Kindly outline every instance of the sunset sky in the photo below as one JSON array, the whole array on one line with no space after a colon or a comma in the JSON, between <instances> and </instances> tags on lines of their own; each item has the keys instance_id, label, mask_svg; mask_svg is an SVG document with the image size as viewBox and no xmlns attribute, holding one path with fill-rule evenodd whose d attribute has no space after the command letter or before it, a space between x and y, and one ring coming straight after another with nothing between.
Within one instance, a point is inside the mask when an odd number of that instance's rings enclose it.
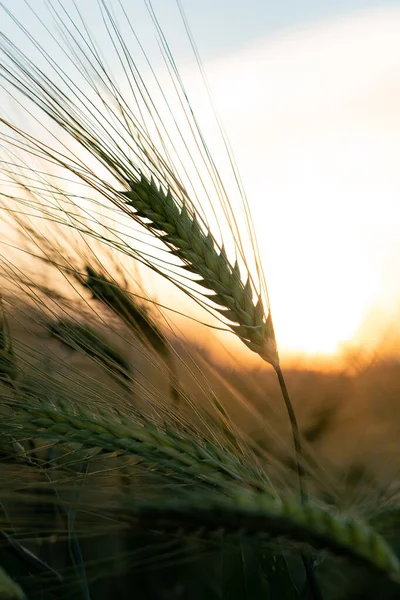
<instances>
[{"instance_id":1,"label":"sunset sky","mask_svg":"<svg viewBox=\"0 0 400 600\"><path fill-rule=\"evenodd\" d=\"M332 354L350 341L367 346L378 342L400 322L400 172L397 164L400 148L400 2L337 2L232 2L228 16L223 2L201 4L189 0L184 5L205 64L213 95L232 145L252 208L268 283L280 351ZM207 15L214 14L205 34ZM185 75L190 88L190 62Z\"/></svg>"},{"instance_id":2,"label":"sunset sky","mask_svg":"<svg viewBox=\"0 0 400 600\"><path fill-rule=\"evenodd\" d=\"M202 58L215 101L232 145L253 212L269 289L278 342L282 352L334 353L347 341L376 342L391 323L398 321L400 302L400 171L398 165L400 144L400 1L318 0L274 2L262 0L181 0ZM168 0L156 0L153 4L175 56L183 63L182 73L189 91L195 66L179 23L176 5ZM19 18L25 9L22 0L4 1ZM94 0L79 4L85 18L90 20ZM134 28L142 28L140 8ZM147 33L143 22L142 38Z\"/></svg>"},{"instance_id":3,"label":"sunset sky","mask_svg":"<svg viewBox=\"0 0 400 600\"><path fill-rule=\"evenodd\" d=\"M361 343L376 342L389 326L399 321L400 291L400 174L397 162L400 148L400 3L355 2L337 3L305 2L295 18L288 9L286 16L267 9L272 3L259 3L265 16L265 33L218 58L211 59L205 63L211 86L235 152L253 210L269 287L278 340L284 350L330 353L355 336Z\"/></svg>"}]
</instances>

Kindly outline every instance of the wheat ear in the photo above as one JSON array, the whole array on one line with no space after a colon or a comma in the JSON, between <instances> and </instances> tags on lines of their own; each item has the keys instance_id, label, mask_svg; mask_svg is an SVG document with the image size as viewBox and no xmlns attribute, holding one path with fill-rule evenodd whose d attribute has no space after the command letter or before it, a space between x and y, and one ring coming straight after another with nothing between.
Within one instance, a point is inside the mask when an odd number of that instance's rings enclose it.
<instances>
[{"instance_id":1,"label":"wheat ear","mask_svg":"<svg viewBox=\"0 0 400 600\"><path fill-rule=\"evenodd\" d=\"M34 435L51 440L53 444L77 442L87 448L100 448L108 452L121 452L135 455L145 464L156 464L159 471L175 476L180 479L195 478L209 485L230 489L235 484L269 489L266 477L242 463L232 454L219 448L210 442L198 436L195 440L192 434L184 435L182 431L178 435L171 430L158 428L151 422L140 416L140 422L119 414L97 410L96 414L80 407L72 410L70 406L55 407L43 402L22 404L14 401L6 403L14 410L15 420L9 418L0 424L0 431L26 437Z\"/></svg>"},{"instance_id":2,"label":"wheat ear","mask_svg":"<svg viewBox=\"0 0 400 600\"><path fill-rule=\"evenodd\" d=\"M243 537L249 536L266 542L271 539L283 537L292 541L328 551L339 556L346 556L351 559L365 564L389 575L396 581L400 581L400 566L397 558L388 544L372 527L356 518L346 517L315 505L303 505L291 499L266 494L261 491L242 493L233 491L229 496L215 495L191 495L190 499L163 499L161 503L156 501L133 503L124 518L132 517L134 525L149 527L162 531L192 533L199 536L231 535Z\"/></svg>"},{"instance_id":3,"label":"wheat ear","mask_svg":"<svg viewBox=\"0 0 400 600\"><path fill-rule=\"evenodd\" d=\"M95 416L85 409L56 408L43 403L23 406L14 402L9 402L19 417L0 424L0 430L18 433L23 436L35 434L54 443L78 442L81 446L102 448L107 451L134 454L146 464L169 476L176 476L187 482L196 479L211 486L209 494L188 493L188 498L162 499L162 503L130 504L127 511L122 505L123 518L132 519L134 523L166 530L201 531L206 534L220 531L243 536L250 535L266 541L271 538L285 537L296 542L307 543L318 549L326 549L338 555L358 559L399 580L400 570L397 559L382 537L369 526L358 519L340 516L333 511L314 505L300 503L290 498L279 497L260 478L256 481L253 473L234 456L209 443L158 429L152 423L143 421L139 424L128 418L103 412ZM224 494L216 494L218 489Z\"/></svg>"},{"instance_id":4,"label":"wheat ear","mask_svg":"<svg viewBox=\"0 0 400 600\"><path fill-rule=\"evenodd\" d=\"M166 193L151 178L151 182L142 174L140 180L129 182L131 190L123 193L127 199L127 204L135 209L135 218L166 244L171 252L185 263L185 269L201 277L197 283L215 293L208 298L224 308L218 311L231 322L229 326L249 348L271 364L277 364L278 359L275 338L271 319L265 317L261 296L254 304L251 281L248 277L246 284L242 283L238 261L231 265L223 248L219 251L210 230L206 231L194 213L185 202L179 205L169 189Z\"/></svg>"},{"instance_id":5,"label":"wheat ear","mask_svg":"<svg viewBox=\"0 0 400 600\"><path fill-rule=\"evenodd\" d=\"M118 286L104 274L94 269L90 266L86 264L86 277L78 276L77 279L82 285L92 292L94 299L102 303L106 306L126 324L143 342L148 344L160 357L165 363L169 370L171 396L175 404L178 404L182 397L172 353L171 352L167 340L144 307L137 304L126 290Z\"/></svg>"},{"instance_id":6,"label":"wheat ear","mask_svg":"<svg viewBox=\"0 0 400 600\"><path fill-rule=\"evenodd\" d=\"M116 348L112 347L109 341L101 336L99 332L85 324L78 323L68 319L60 319L47 322L47 328L49 333L63 344L73 350L77 350L98 362L118 381L126 386L127 382L133 383L133 379L130 373L131 369L130 365L123 355Z\"/></svg>"}]
</instances>

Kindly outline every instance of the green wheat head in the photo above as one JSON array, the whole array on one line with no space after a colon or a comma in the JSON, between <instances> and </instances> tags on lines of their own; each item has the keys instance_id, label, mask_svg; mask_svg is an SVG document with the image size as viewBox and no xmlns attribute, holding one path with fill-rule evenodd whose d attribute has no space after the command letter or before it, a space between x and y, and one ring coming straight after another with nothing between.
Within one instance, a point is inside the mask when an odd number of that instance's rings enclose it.
<instances>
[{"instance_id":1,"label":"green wheat head","mask_svg":"<svg viewBox=\"0 0 400 600\"><path fill-rule=\"evenodd\" d=\"M210 297L211 301L223 307L220 311L223 316L234 323L229 326L251 350L257 353L266 361L275 364L277 360L276 344L271 318L266 319L261 295L254 304L250 278L243 284L238 263L230 264L223 248L218 252L211 231L204 231L195 214L184 202L180 206L169 189L166 193L153 180L149 181L143 174L138 182L130 182L131 191L124 193L128 199L127 204L135 209L135 216L141 220L145 226L157 235L161 235L161 239L168 247L173 254L183 260L188 271L201 277L196 282L215 293Z\"/></svg>"}]
</instances>

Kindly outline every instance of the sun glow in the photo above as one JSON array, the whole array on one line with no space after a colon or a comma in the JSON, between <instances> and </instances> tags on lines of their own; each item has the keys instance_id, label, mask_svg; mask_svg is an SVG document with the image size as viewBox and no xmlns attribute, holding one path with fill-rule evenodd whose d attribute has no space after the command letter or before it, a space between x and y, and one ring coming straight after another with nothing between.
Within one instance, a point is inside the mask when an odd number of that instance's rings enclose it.
<instances>
[{"instance_id":1,"label":"sun glow","mask_svg":"<svg viewBox=\"0 0 400 600\"><path fill-rule=\"evenodd\" d=\"M278 38L259 42L234 56L227 56L207 66L212 88L237 158L252 208L269 288L277 336L282 352L335 353L342 343L356 338L367 344L375 323L365 324L373 308L396 302L400 295L398 268L400 253L397 226L400 222L400 174L396 163L400 141L400 37L400 9L361 14L289 32Z\"/></svg>"}]
</instances>

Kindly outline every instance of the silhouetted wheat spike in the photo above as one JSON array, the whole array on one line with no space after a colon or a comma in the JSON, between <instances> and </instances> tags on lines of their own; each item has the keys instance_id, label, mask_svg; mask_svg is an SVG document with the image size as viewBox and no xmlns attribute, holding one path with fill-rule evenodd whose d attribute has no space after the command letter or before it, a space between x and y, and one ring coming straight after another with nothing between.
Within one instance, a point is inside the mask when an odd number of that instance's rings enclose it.
<instances>
[{"instance_id":1,"label":"silhouetted wheat spike","mask_svg":"<svg viewBox=\"0 0 400 600\"><path fill-rule=\"evenodd\" d=\"M87 277L80 278L81 283L92 292L94 298L102 302L110 309L141 337L143 341L148 343L161 355L168 355L168 348L166 339L158 328L152 321L142 306L140 309L127 292L104 275L87 264L86 269Z\"/></svg>"},{"instance_id":2,"label":"silhouetted wheat spike","mask_svg":"<svg viewBox=\"0 0 400 600\"><path fill-rule=\"evenodd\" d=\"M87 264L86 266L87 277L79 277L80 283L90 290L94 298L106 305L112 311L132 330L136 333L145 344L149 344L161 357L167 365L169 370L171 395L175 403L179 402L181 398L181 394L175 368L172 354L166 339L158 327L154 322L144 307L139 307L128 292L109 279L104 274L97 271Z\"/></svg>"},{"instance_id":3,"label":"silhouetted wheat spike","mask_svg":"<svg viewBox=\"0 0 400 600\"><path fill-rule=\"evenodd\" d=\"M110 341L101 337L99 333L87 325L80 324L66 319L60 319L48 323L48 331L61 342L71 348L82 352L89 357L94 359L104 366L119 382L125 383L134 381L130 374L131 366L122 354L116 349L111 346Z\"/></svg>"}]
</instances>

